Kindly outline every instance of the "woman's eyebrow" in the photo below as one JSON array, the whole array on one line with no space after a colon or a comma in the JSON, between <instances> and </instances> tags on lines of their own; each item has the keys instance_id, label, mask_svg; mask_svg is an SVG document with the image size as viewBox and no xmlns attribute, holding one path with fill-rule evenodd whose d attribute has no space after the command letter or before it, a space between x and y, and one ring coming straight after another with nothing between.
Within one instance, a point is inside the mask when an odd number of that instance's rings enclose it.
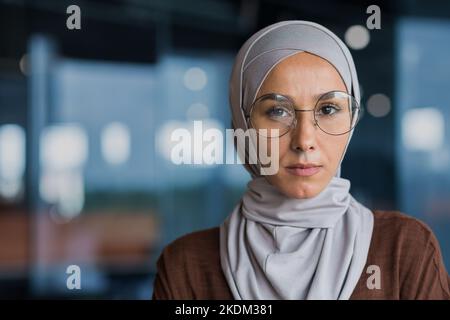
<instances>
[{"instance_id":1,"label":"woman's eyebrow","mask_svg":"<svg viewBox=\"0 0 450 320\"><path fill-rule=\"evenodd\" d=\"M331 92L334 90L329 90L331 91L326 91L319 93L316 94L312 97L316 100L318 100L320 97L329 92ZM293 101L295 101L294 97L290 95L286 94L279 93L275 92L272 92L268 94L277 94L282 95L289 98Z\"/></svg>"}]
</instances>

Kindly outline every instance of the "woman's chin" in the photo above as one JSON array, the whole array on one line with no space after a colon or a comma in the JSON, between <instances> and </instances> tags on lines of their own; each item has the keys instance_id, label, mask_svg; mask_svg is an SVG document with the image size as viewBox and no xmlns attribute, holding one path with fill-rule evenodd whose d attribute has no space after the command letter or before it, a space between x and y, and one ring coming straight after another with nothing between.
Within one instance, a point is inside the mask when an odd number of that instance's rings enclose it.
<instances>
[{"instance_id":1,"label":"woman's chin","mask_svg":"<svg viewBox=\"0 0 450 320\"><path fill-rule=\"evenodd\" d=\"M317 191L313 190L317 188L308 188L300 187L296 189L295 189L290 196L290 197L300 199L305 199L312 198L318 194L320 192L315 192Z\"/></svg>"},{"instance_id":2,"label":"woman's chin","mask_svg":"<svg viewBox=\"0 0 450 320\"><path fill-rule=\"evenodd\" d=\"M284 182L278 185L278 189L287 196L293 198L304 199L311 198L315 196L321 192L320 188L317 184L317 182L305 181L292 181L289 183Z\"/></svg>"},{"instance_id":3,"label":"woman's chin","mask_svg":"<svg viewBox=\"0 0 450 320\"><path fill-rule=\"evenodd\" d=\"M297 176L289 173L288 171L281 171L276 175L271 176L267 176L269 181L272 185L276 186L279 191L288 197L293 198L303 199L312 198L319 194L327 185L323 180L323 172L312 176L307 177Z\"/></svg>"}]
</instances>

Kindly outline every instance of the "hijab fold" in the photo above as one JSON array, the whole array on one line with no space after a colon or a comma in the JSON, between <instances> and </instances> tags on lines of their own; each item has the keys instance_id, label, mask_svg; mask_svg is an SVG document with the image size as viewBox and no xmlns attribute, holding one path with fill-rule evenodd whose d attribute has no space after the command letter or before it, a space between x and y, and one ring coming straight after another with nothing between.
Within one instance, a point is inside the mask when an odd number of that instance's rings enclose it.
<instances>
[{"instance_id":1,"label":"hijab fold","mask_svg":"<svg viewBox=\"0 0 450 320\"><path fill-rule=\"evenodd\" d=\"M373 228L373 213L354 199L350 193L350 181L340 177L340 166L353 133L352 129L335 175L324 190L314 197L305 199L289 198L283 194L264 177L259 174L259 164L244 164L252 177L241 200L220 226L220 255L222 269L234 299L349 299L360 277L366 262ZM248 130L245 116L269 72L282 60L299 52L309 52L329 61L341 75L348 91L360 103L359 85L353 60L347 47L337 36L322 26L312 22L295 20L277 23L260 30L246 41L239 51L234 64L230 81L230 104L232 112L232 122L234 129Z\"/></svg>"}]
</instances>

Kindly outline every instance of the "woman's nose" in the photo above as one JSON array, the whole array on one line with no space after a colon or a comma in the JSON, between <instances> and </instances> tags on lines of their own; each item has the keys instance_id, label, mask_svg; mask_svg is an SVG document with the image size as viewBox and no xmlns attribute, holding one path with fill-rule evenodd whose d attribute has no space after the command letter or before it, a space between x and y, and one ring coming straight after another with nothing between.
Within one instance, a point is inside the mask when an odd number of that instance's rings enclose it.
<instances>
[{"instance_id":1,"label":"woman's nose","mask_svg":"<svg viewBox=\"0 0 450 320\"><path fill-rule=\"evenodd\" d=\"M291 135L291 146L292 150L296 152L301 151L305 152L316 147L316 142L317 126L315 120L310 112L300 112L297 114L296 125L292 130Z\"/></svg>"}]
</instances>

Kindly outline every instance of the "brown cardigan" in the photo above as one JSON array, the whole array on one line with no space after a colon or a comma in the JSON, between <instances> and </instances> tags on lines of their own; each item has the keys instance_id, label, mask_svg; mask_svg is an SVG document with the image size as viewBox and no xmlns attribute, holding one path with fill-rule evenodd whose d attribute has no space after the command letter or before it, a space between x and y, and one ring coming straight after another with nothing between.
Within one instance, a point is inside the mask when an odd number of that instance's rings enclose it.
<instances>
[{"instance_id":1,"label":"brown cardigan","mask_svg":"<svg viewBox=\"0 0 450 320\"><path fill-rule=\"evenodd\" d=\"M374 211L374 228L367 260L365 267L350 299L443 299L450 300L450 279L443 262L438 242L430 228L420 221L396 211L379 211ZM153 299L220 299L227 300L233 298L221 268L219 250L219 228L216 227L187 234L175 240L164 248L157 262L157 274L154 283ZM379 272L375 274L373 265L378 266ZM373 280L378 275L379 282Z\"/></svg>"}]
</instances>

